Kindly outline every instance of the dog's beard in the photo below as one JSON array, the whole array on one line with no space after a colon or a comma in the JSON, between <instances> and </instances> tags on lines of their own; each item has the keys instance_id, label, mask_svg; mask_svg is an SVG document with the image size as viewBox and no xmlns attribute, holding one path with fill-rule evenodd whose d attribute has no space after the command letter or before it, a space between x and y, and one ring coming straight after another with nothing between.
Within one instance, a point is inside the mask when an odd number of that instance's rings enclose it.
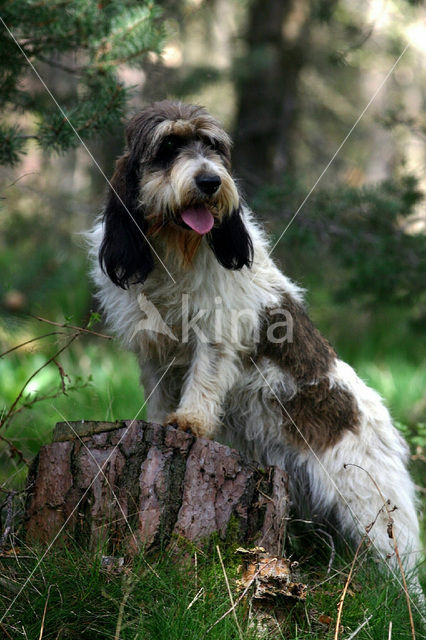
<instances>
[{"instance_id":1,"label":"dog's beard","mask_svg":"<svg viewBox=\"0 0 426 640\"><path fill-rule=\"evenodd\" d=\"M171 225L180 227L191 234L201 237L209 232L215 224L220 224L225 215L230 215L239 205L239 196L234 182L222 164L209 161L205 165L198 159L178 159L168 171L159 170L146 174L142 181L140 192L140 203L146 213L146 218L150 224L150 233L156 235ZM200 168L215 174L220 178L221 182L219 189L215 194L209 197L199 191L195 182L195 176L200 172Z\"/></svg>"},{"instance_id":2,"label":"dog's beard","mask_svg":"<svg viewBox=\"0 0 426 640\"><path fill-rule=\"evenodd\" d=\"M198 250L202 242L203 236L198 234L190 229L186 229L173 224L164 224L156 222L148 230L148 235L152 236L160 236L161 242L164 246L166 259L172 258L177 262L180 268L188 268L193 266Z\"/></svg>"}]
</instances>

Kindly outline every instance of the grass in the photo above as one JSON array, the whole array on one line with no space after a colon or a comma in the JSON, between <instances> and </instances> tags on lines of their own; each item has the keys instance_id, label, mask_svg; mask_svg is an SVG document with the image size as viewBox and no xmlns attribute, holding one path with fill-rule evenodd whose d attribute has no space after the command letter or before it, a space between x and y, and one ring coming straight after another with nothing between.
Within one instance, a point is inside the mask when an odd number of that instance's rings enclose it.
<instances>
[{"instance_id":1,"label":"grass","mask_svg":"<svg viewBox=\"0 0 426 640\"><path fill-rule=\"evenodd\" d=\"M142 554L126 565L118 575L110 574L101 569L101 552L91 554L75 548L71 551L66 549L52 551L35 572L31 582L14 603L3 622L10 631L20 629L20 636L30 639L39 637L44 608L49 595L43 638L126 638L191 639L203 638L206 631L228 608L225 583L218 559L211 559L200 552L196 572L191 557L184 560L174 553L161 553L155 558L147 558ZM211 639L237 638L233 617L228 617L209 634ZM14 583L24 580L26 575L37 562L36 554L24 567L18 568ZM4 595L2 599L3 611L8 607L14 592ZM192 607L188 607L202 586L203 591ZM251 633L247 638L256 637Z\"/></svg>"},{"instance_id":2,"label":"grass","mask_svg":"<svg viewBox=\"0 0 426 640\"><path fill-rule=\"evenodd\" d=\"M114 638L124 640L197 640L204 638L211 640L236 640L241 637L232 615L211 627L231 607L224 574L213 544L198 550L195 564L195 549L187 544L149 556L142 553L126 563L119 573L110 573L101 568L101 550L91 553L69 544L68 548L54 549L41 560L41 550L21 549L22 555L27 557L18 561L12 557L0 560L4 586L0 600L0 617L4 630L15 640L21 637L28 640ZM301 564L301 580L305 571L308 582L308 594L306 602L283 601L279 608L279 620L272 623L272 631L262 637L250 623L248 602L244 601L237 607L237 617L245 640L261 637L306 640L334 637L337 604L348 573L351 559L338 557L329 577L318 572L318 557ZM343 637L347 638L366 619L371 618L356 637L360 640L381 640L388 637L388 628L392 621L393 639L403 640L411 638L404 595L398 584L378 572L373 562L364 554L357 563L354 577L343 607ZM235 600L238 594L235 581L238 576L238 560L230 548L222 548L227 574ZM416 628L420 634L419 614L414 610ZM19 594L20 588L33 570L32 578Z\"/></svg>"},{"instance_id":3,"label":"grass","mask_svg":"<svg viewBox=\"0 0 426 640\"><path fill-rule=\"evenodd\" d=\"M425 413L426 405L426 398L424 394L426 386L426 370L398 357L390 357L385 361L379 363L362 360L357 367L358 374L382 395L396 420L407 424L413 424Z\"/></svg>"}]
</instances>

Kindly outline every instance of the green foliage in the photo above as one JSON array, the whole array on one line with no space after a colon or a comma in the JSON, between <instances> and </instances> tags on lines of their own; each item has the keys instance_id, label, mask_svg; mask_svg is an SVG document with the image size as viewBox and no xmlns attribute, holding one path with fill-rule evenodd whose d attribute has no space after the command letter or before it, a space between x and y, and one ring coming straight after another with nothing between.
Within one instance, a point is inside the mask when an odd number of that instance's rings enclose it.
<instances>
[{"instance_id":1,"label":"green foliage","mask_svg":"<svg viewBox=\"0 0 426 640\"><path fill-rule=\"evenodd\" d=\"M403 433L405 438L410 441L412 445L421 449L424 449L426 445L426 423L422 422L417 424L415 430L404 424L397 422L397 426L402 433Z\"/></svg>"},{"instance_id":2,"label":"green foliage","mask_svg":"<svg viewBox=\"0 0 426 640\"><path fill-rule=\"evenodd\" d=\"M424 274L426 270L426 245L423 232L416 231L410 220L423 196L419 190L416 178L408 175L399 179L361 188L340 186L315 190L278 244L288 261L296 263L302 250L311 256L313 261L309 270L314 272L320 255L322 265L328 265L331 287L335 287L335 301L349 301L355 297L367 305L406 305L417 310L424 295ZM258 196L257 209L280 223L274 226L279 234L303 201L305 194L301 187L293 182L289 182L279 187L265 190ZM343 270L344 277L336 278L337 270ZM324 272L320 271L317 276L323 277Z\"/></svg>"},{"instance_id":3,"label":"green foliage","mask_svg":"<svg viewBox=\"0 0 426 640\"><path fill-rule=\"evenodd\" d=\"M54 2L36 2L32 0L0 1L0 14L4 23L0 26L0 63L3 71L0 80L0 110L8 114L8 120L13 119L12 112L32 113L35 122L28 125L31 134L45 151L64 151L77 146L79 142L67 120L67 118L84 140L106 131L124 115L128 91L118 79L117 70L120 64L138 64L147 53L161 51L164 39L164 31L159 19L162 10L151 0L109 0L103 3L96 0L65 0ZM69 74L70 81L57 97L65 113L61 113L42 87L37 93L23 80L34 75L29 63L34 65L43 79L46 71L39 63L43 63L53 68L57 67ZM0 163L15 165L25 147L26 136L12 123L7 122L0 129ZM73 66L67 62L71 57L74 61Z\"/></svg>"},{"instance_id":4,"label":"green foliage","mask_svg":"<svg viewBox=\"0 0 426 640\"><path fill-rule=\"evenodd\" d=\"M21 312L30 311L38 315L45 315L52 319L73 315L73 324L80 324L84 321L90 302L87 259L83 248L76 247L75 238L62 226L73 217L73 203L64 197L55 220L44 214L43 208L38 209L36 217L23 215L8 202L8 215L3 215L0 221L0 271L2 275L0 282L0 299L4 299L8 292L16 290L22 293L24 301ZM7 314L3 308L0 317L0 337L2 324L6 327L21 323L16 314Z\"/></svg>"},{"instance_id":5,"label":"green foliage","mask_svg":"<svg viewBox=\"0 0 426 640\"><path fill-rule=\"evenodd\" d=\"M14 126L8 127L3 124L0 124L0 165L7 164L12 166L18 163L20 156L24 151L26 140L18 126Z\"/></svg>"}]
</instances>

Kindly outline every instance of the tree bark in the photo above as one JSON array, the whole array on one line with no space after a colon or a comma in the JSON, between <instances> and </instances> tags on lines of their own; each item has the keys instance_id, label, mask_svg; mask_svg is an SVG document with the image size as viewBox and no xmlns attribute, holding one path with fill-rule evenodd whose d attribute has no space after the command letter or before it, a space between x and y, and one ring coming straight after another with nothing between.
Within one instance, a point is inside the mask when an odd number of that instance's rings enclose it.
<instances>
[{"instance_id":1,"label":"tree bark","mask_svg":"<svg viewBox=\"0 0 426 640\"><path fill-rule=\"evenodd\" d=\"M191 541L200 542L217 533L223 540L232 531L240 543L261 545L270 553L281 554L288 510L287 474L278 468L262 469L257 465L244 459L237 451L213 441L206 440L172 428L141 421L127 421L114 423L84 422L57 423L53 443L42 447L30 470L26 511L27 540L37 540L44 543L62 541L68 535L79 543L95 547L101 544L112 553L119 547L129 553L164 545L176 536L182 536Z\"/></svg>"}]
</instances>

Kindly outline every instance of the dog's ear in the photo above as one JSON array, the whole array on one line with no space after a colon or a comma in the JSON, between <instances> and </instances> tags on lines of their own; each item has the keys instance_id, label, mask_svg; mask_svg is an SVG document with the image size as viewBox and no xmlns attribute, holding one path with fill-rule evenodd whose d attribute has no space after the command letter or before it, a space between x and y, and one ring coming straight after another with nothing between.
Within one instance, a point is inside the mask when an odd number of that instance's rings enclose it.
<instances>
[{"instance_id":1,"label":"dog's ear","mask_svg":"<svg viewBox=\"0 0 426 640\"><path fill-rule=\"evenodd\" d=\"M139 176L138 162L130 153L126 153L117 160L115 171L109 189L104 215L105 230L99 253L99 259L102 270L107 274L114 284L124 289L134 282L144 282L146 278L154 267L152 254L145 236L147 225L142 211L138 204Z\"/></svg>"},{"instance_id":2,"label":"dog's ear","mask_svg":"<svg viewBox=\"0 0 426 640\"><path fill-rule=\"evenodd\" d=\"M237 270L245 266L251 267L253 258L253 244L242 217L241 207L237 209L234 209L230 215L224 217L220 225L212 229L207 238L210 246L220 264L228 269Z\"/></svg>"}]
</instances>

